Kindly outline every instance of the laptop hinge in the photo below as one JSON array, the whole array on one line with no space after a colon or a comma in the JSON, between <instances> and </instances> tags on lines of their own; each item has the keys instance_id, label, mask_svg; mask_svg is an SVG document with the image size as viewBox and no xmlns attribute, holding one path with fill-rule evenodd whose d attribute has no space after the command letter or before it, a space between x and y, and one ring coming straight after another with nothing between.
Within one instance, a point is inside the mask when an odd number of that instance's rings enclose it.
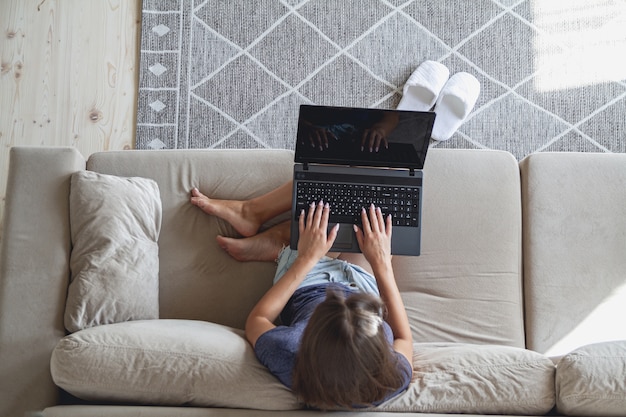
<instances>
[{"instance_id":1,"label":"laptop hinge","mask_svg":"<svg viewBox=\"0 0 626 417\"><path fill-rule=\"evenodd\" d=\"M413 177L414 175L415 177L415 172L413 168L410 168L409 173L409 175Z\"/></svg>"},{"instance_id":2,"label":"laptop hinge","mask_svg":"<svg viewBox=\"0 0 626 417\"><path fill-rule=\"evenodd\" d=\"M304 162L306 163L303 163L303 170L308 171L309 167L308 168L308 163Z\"/></svg>"}]
</instances>

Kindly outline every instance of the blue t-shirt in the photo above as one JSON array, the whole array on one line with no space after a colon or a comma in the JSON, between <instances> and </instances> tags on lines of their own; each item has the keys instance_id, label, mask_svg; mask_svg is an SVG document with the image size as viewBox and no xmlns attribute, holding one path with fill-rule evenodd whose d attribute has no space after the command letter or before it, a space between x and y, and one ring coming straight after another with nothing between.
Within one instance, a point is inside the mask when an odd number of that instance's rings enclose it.
<instances>
[{"instance_id":1,"label":"blue t-shirt","mask_svg":"<svg viewBox=\"0 0 626 417\"><path fill-rule=\"evenodd\" d=\"M287 387L292 388L292 376L296 357L305 328L317 305L324 301L326 297L326 290L330 285L342 291L346 297L359 290L342 284L321 284L302 287L296 290L281 313L280 317L282 325L276 327L264 333L257 339L254 350L260 362ZM395 352L404 380L402 386L396 391L388 395L381 401L375 404L375 406L399 394L407 388L411 380L412 366L402 354ZM386 337L391 346L393 342L393 332L385 321L383 324Z\"/></svg>"}]
</instances>

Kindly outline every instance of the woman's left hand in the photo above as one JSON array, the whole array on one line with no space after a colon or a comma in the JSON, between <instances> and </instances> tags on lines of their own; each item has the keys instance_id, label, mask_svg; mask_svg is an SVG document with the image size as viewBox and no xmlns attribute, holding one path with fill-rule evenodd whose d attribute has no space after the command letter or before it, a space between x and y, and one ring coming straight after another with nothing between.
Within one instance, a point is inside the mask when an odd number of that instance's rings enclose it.
<instances>
[{"instance_id":1,"label":"woman's left hand","mask_svg":"<svg viewBox=\"0 0 626 417\"><path fill-rule=\"evenodd\" d=\"M317 204L310 204L307 216L303 210L299 218L299 231L298 252L299 256L306 256L316 261L322 258L331 248L336 238L339 225L335 225L329 232L327 231L330 208L328 204L324 204L321 201Z\"/></svg>"}]
</instances>

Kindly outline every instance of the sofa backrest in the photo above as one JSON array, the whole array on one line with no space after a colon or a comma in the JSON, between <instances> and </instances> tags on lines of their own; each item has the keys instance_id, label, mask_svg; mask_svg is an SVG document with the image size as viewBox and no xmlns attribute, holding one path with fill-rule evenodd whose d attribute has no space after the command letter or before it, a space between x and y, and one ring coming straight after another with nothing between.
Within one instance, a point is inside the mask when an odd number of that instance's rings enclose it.
<instances>
[{"instance_id":1,"label":"sofa backrest","mask_svg":"<svg viewBox=\"0 0 626 417\"><path fill-rule=\"evenodd\" d=\"M530 155L521 161L524 232L523 236L527 343L529 348L552 356L563 355L578 347L592 343L626 338L626 327L622 323L626 308L626 154L574 153L540 153Z\"/></svg>"},{"instance_id":2,"label":"sofa backrest","mask_svg":"<svg viewBox=\"0 0 626 417\"><path fill-rule=\"evenodd\" d=\"M524 346L523 306L521 278L521 210L518 166L513 157L506 152L431 149L425 167L425 182L422 255L418 257L394 257L400 289L405 299L416 341L459 341ZM196 150L191 151L130 151L96 153L89 158L86 169L122 176L144 176L158 181L163 206L163 221L159 243L160 269L160 312L162 318L184 318L206 320L242 328L249 311L271 283L276 267L271 263L241 263L233 260L216 245L216 234L238 236L225 221L207 215L189 203L189 192L194 185L206 194L217 198L242 199L263 193L289 180L292 175L293 153L285 150Z\"/></svg>"}]
</instances>

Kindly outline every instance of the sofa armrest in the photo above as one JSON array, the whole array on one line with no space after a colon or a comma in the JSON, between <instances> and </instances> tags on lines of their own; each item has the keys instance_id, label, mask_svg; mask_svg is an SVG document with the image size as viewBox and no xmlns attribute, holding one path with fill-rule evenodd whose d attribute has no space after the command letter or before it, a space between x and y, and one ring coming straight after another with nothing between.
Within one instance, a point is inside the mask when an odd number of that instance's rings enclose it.
<instances>
[{"instance_id":1,"label":"sofa armrest","mask_svg":"<svg viewBox=\"0 0 626 417\"><path fill-rule=\"evenodd\" d=\"M69 202L70 176L74 172L85 168L85 160L75 148L27 147L16 147L11 149L7 186L3 235L0 245L0 358L0 416L18 416L29 410L41 409L57 403L58 391L51 378L49 363L51 353L59 339L64 336L63 315L69 276L70 235L69 224Z\"/></svg>"}]
</instances>

